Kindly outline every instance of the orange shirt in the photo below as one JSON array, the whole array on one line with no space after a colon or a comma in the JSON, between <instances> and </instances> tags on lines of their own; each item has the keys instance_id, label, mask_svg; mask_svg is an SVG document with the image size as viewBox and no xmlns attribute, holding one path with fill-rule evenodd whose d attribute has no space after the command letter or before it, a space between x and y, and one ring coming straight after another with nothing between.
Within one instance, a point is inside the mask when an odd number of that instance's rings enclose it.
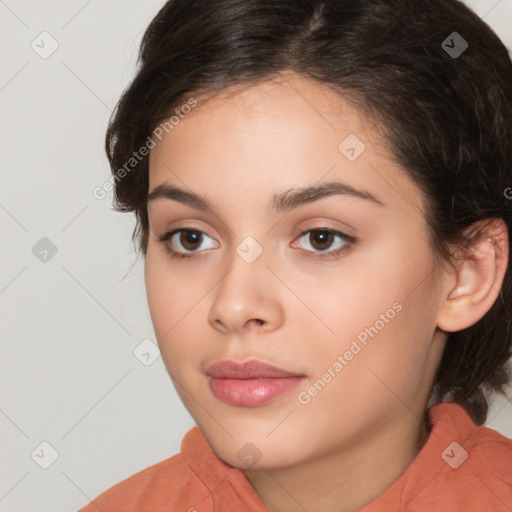
<instances>
[{"instance_id":1,"label":"orange shirt","mask_svg":"<svg viewBox=\"0 0 512 512\"><path fill-rule=\"evenodd\" d=\"M440 403L430 409L432 430L426 443L406 471L388 488L359 512L512 512L512 440L487 427L477 427L462 407L453 403ZM192 427L183 438L180 453L141 471L108 489L78 512L269 512L246 478L243 470L228 465L217 456L198 427Z\"/></svg>"}]
</instances>

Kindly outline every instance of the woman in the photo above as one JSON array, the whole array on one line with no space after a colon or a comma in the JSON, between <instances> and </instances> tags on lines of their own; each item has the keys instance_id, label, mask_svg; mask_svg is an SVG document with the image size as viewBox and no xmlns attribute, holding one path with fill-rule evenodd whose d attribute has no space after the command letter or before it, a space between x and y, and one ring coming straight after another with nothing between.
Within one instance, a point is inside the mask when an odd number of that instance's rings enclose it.
<instances>
[{"instance_id":1,"label":"woman","mask_svg":"<svg viewBox=\"0 0 512 512\"><path fill-rule=\"evenodd\" d=\"M103 493L82 511L335 511L503 511L512 509L512 440L485 426L489 397L508 383L507 363L511 354L511 277L508 263L511 207L506 191L512 182L512 64L505 46L484 22L460 1L347 0L169 0L155 17L143 37L138 73L122 97L108 129L106 147L114 178L117 210L136 212L138 244L144 255L147 296L154 329L165 365L180 397L197 424L183 439L180 454L147 468Z\"/></svg>"}]
</instances>

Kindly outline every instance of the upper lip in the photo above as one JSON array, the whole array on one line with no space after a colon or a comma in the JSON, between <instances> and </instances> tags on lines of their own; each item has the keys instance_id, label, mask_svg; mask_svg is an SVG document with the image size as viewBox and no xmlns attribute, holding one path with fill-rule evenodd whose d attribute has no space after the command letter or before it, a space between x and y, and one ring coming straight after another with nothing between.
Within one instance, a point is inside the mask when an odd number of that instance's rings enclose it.
<instances>
[{"instance_id":1,"label":"upper lip","mask_svg":"<svg viewBox=\"0 0 512 512\"><path fill-rule=\"evenodd\" d=\"M254 359L246 361L240 362L229 360L224 360L216 362L207 367L206 371L207 375L215 378L236 379L276 378L297 377L304 375L289 372L270 364Z\"/></svg>"}]
</instances>

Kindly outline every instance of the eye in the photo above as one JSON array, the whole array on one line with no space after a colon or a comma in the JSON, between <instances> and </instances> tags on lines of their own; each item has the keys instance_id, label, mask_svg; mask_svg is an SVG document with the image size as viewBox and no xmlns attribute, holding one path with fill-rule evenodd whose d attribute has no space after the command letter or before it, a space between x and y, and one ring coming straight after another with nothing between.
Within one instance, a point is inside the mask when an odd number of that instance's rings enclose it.
<instances>
[{"instance_id":1,"label":"eye","mask_svg":"<svg viewBox=\"0 0 512 512\"><path fill-rule=\"evenodd\" d=\"M319 259L325 259L325 255L330 258L338 256L350 247L355 242L355 238L342 232L326 228L315 228L303 232L291 245L295 248L299 247L301 239L307 247L303 251L306 256Z\"/></svg>"},{"instance_id":2,"label":"eye","mask_svg":"<svg viewBox=\"0 0 512 512\"><path fill-rule=\"evenodd\" d=\"M202 231L194 228L189 228L181 227L168 232L158 237L159 242L164 243L167 251L170 253L171 257L175 257L181 259L194 257L198 252L202 252L206 249L218 247L218 244L210 237ZM210 241L205 248L204 243L204 237L207 237ZM177 251L174 247L178 247Z\"/></svg>"},{"instance_id":3,"label":"eye","mask_svg":"<svg viewBox=\"0 0 512 512\"><path fill-rule=\"evenodd\" d=\"M301 239L305 239L306 249L301 249L305 256L322 260L335 258L348 249L356 242L355 238L342 232L328 228L315 228L304 232L290 245L295 248L299 248ZM204 232L194 228L180 227L159 236L158 237L159 242L164 243L167 252L174 258L180 259L197 257L202 252L220 246L215 241ZM210 243L204 246L204 241L205 237L210 239ZM337 243L334 242L338 239Z\"/></svg>"}]
</instances>

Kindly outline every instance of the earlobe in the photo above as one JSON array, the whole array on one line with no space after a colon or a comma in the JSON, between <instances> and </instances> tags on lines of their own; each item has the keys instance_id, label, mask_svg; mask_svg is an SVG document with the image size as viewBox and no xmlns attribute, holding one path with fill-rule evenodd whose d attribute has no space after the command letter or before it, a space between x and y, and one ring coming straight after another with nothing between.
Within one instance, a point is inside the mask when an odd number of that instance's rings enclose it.
<instances>
[{"instance_id":1,"label":"earlobe","mask_svg":"<svg viewBox=\"0 0 512 512\"><path fill-rule=\"evenodd\" d=\"M499 295L508 262L508 237L506 225L502 219L494 219L473 244L467 254L463 254L456 263L456 280L453 286L453 276L450 281L452 285L440 306L438 313L438 327L447 332L453 332L462 330L473 325L489 311Z\"/></svg>"}]
</instances>

